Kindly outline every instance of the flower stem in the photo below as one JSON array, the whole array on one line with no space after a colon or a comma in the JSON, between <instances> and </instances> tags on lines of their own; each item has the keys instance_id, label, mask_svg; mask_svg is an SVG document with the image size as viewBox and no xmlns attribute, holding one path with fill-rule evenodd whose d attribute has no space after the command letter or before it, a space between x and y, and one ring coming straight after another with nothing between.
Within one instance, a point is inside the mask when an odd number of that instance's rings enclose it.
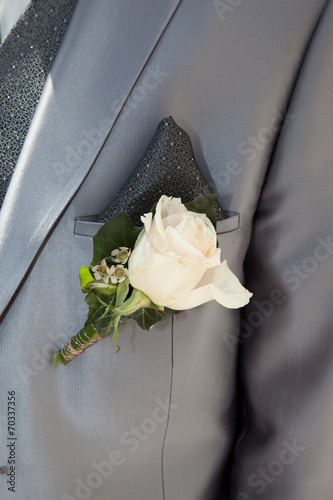
<instances>
[{"instance_id":1,"label":"flower stem","mask_svg":"<svg viewBox=\"0 0 333 500\"><path fill-rule=\"evenodd\" d=\"M57 364L61 364L65 365L71 361L75 357L85 349L101 338L98 331L92 323L88 323L88 324L68 341L64 345L53 357L53 370Z\"/></svg>"},{"instance_id":2,"label":"flower stem","mask_svg":"<svg viewBox=\"0 0 333 500\"><path fill-rule=\"evenodd\" d=\"M118 353L120 349L120 347L116 342L118 334L119 326L119 321L121 317L120 315L114 317L114 327L115 329L113 335L113 342L117 349L116 353Z\"/></svg>"}]
</instances>

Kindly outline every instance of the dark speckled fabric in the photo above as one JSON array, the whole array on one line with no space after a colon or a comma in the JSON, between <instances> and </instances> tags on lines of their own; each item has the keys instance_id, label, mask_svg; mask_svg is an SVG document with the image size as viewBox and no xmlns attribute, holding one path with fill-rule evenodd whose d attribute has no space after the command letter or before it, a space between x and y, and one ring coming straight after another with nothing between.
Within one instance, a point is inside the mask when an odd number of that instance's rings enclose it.
<instances>
[{"instance_id":1,"label":"dark speckled fabric","mask_svg":"<svg viewBox=\"0 0 333 500\"><path fill-rule=\"evenodd\" d=\"M0 107L0 207L1 207L12 175L47 77L67 28L71 16L77 0L32 0L28 7L4 41L0 48L0 92L1 96Z\"/></svg>"},{"instance_id":2,"label":"dark speckled fabric","mask_svg":"<svg viewBox=\"0 0 333 500\"><path fill-rule=\"evenodd\" d=\"M141 225L140 216L144 213L150 212L153 205L163 194L175 197L180 197L184 204L203 194L207 194L213 192L203 176L195 159L190 139L187 133L176 124L172 117L167 117L160 122L153 138L144 155L114 201L105 210L100 217L99 222L107 222L119 212L124 210L130 217L135 225ZM216 202L215 207L218 220L224 219L224 212Z\"/></svg>"}]
</instances>

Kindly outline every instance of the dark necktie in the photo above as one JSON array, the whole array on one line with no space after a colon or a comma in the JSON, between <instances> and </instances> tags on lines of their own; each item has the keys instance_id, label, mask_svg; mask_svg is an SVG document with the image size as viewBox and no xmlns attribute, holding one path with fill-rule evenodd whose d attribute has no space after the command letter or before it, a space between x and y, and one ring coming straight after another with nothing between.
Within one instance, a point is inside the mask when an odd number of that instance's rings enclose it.
<instances>
[{"instance_id":1,"label":"dark necktie","mask_svg":"<svg viewBox=\"0 0 333 500\"><path fill-rule=\"evenodd\" d=\"M11 178L47 77L52 65L68 25L77 0L32 0L28 7L4 41L0 48L0 208L4 199Z\"/></svg>"}]
</instances>

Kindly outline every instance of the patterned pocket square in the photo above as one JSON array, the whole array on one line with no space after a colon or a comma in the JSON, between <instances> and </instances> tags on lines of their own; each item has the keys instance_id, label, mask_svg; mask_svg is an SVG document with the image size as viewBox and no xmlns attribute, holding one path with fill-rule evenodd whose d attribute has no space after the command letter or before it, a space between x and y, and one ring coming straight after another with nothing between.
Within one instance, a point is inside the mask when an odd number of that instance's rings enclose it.
<instances>
[{"instance_id":1,"label":"patterned pocket square","mask_svg":"<svg viewBox=\"0 0 333 500\"><path fill-rule=\"evenodd\" d=\"M122 211L129 215L136 226L142 226L140 215L150 212L152 207L162 194L179 198L186 203L201 195L213 192L201 172L195 159L191 141L187 133L176 124L172 117L167 117L160 122L153 138L144 155L115 199L103 212L99 217L98 221L104 223L111 219L118 213ZM217 220L225 219L225 214L219 205L215 202Z\"/></svg>"}]
</instances>

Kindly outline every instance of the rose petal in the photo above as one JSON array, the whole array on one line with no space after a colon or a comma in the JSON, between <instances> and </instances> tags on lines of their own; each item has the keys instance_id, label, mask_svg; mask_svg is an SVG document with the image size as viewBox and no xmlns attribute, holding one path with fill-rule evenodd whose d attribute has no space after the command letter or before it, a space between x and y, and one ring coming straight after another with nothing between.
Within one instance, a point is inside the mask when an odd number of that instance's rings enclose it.
<instances>
[{"instance_id":1,"label":"rose petal","mask_svg":"<svg viewBox=\"0 0 333 500\"><path fill-rule=\"evenodd\" d=\"M162 197L157 204L156 209L155 215L150 226L150 230L147 230L145 225L146 232L151 240L154 246L162 253L167 251L167 241L165 236L161 213L162 209Z\"/></svg>"},{"instance_id":2,"label":"rose petal","mask_svg":"<svg viewBox=\"0 0 333 500\"><path fill-rule=\"evenodd\" d=\"M163 195L160 199L158 204L160 205L160 213L162 218L164 219L169 216L175 214L187 212L187 210L185 206L181 203L181 199L177 198L169 197L165 195Z\"/></svg>"},{"instance_id":3,"label":"rose petal","mask_svg":"<svg viewBox=\"0 0 333 500\"><path fill-rule=\"evenodd\" d=\"M212 258L208 258L199 250L191 243L182 236L174 227L168 226L165 232L167 237L168 245L169 248L176 249L179 254L180 258L185 261L191 263L195 266L202 265L208 268L216 266L220 263L220 249L216 249L215 253Z\"/></svg>"},{"instance_id":4,"label":"rose petal","mask_svg":"<svg viewBox=\"0 0 333 500\"><path fill-rule=\"evenodd\" d=\"M182 219L175 229L180 234L198 250L198 251L206 256L210 256L214 254L214 250L216 247L216 233L210 230L207 226L205 222L202 218L182 216Z\"/></svg>"},{"instance_id":5,"label":"rose petal","mask_svg":"<svg viewBox=\"0 0 333 500\"><path fill-rule=\"evenodd\" d=\"M153 217L153 215L150 211L150 213L145 214L142 216L141 217L141 221L143 222L146 233L149 233L150 230Z\"/></svg>"},{"instance_id":6,"label":"rose petal","mask_svg":"<svg viewBox=\"0 0 333 500\"><path fill-rule=\"evenodd\" d=\"M168 218L187 211L186 207L181 203L180 199L168 197L163 194L157 204L155 215L149 231L149 236L152 240L155 247L159 252L164 253L168 251L168 245L165 233L165 228L166 226L164 220ZM178 219L176 218L176 224Z\"/></svg>"},{"instance_id":7,"label":"rose petal","mask_svg":"<svg viewBox=\"0 0 333 500\"><path fill-rule=\"evenodd\" d=\"M201 279L205 271L205 267L199 265L193 266L193 264L182 262L173 254L165 254L153 253L150 259L145 262L144 266L136 268L134 260L129 262L129 280L131 285L146 294L156 305L167 306L176 299L186 296L195 286ZM134 251L132 255L136 255Z\"/></svg>"},{"instance_id":8,"label":"rose petal","mask_svg":"<svg viewBox=\"0 0 333 500\"><path fill-rule=\"evenodd\" d=\"M215 300L226 308L238 308L246 305L253 294L243 287L236 276L231 271L224 260L220 265L207 270L198 284L195 289L190 292L185 298L176 300L168 306L172 309L179 310L190 309L196 307L212 300Z\"/></svg>"},{"instance_id":9,"label":"rose petal","mask_svg":"<svg viewBox=\"0 0 333 500\"><path fill-rule=\"evenodd\" d=\"M146 262L150 260L152 247L144 230L142 230L137 239L135 245L128 262L128 268L130 272L133 271L133 273L137 272L141 272L142 268L146 266Z\"/></svg>"}]
</instances>

